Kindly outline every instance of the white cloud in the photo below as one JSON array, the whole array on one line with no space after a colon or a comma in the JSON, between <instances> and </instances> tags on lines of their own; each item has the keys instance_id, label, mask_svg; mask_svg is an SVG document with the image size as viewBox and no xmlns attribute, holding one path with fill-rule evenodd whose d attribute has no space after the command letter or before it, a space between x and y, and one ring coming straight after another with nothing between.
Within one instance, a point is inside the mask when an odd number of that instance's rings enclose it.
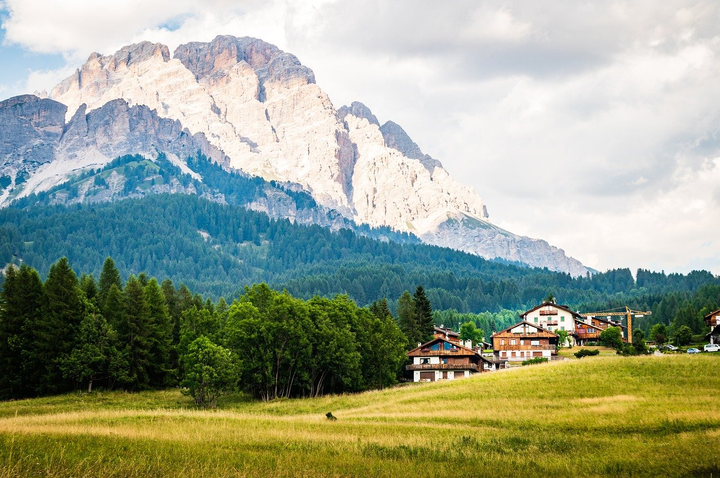
<instances>
[{"instance_id":1,"label":"white cloud","mask_svg":"<svg viewBox=\"0 0 720 478\"><path fill-rule=\"evenodd\" d=\"M199 3L191 0L127 1L67 0L5 0L10 16L4 24L6 39L33 51L63 53L71 67L78 66L92 50L108 54L125 44L146 39L165 43L171 48L188 41L206 41L218 34L259 37L291 52L312 69L337 106L356 100L366 103L382 121L391 119L402 125L425 152L437 157L455 177L474 186L487 202L493 220L515 232L546 239L590 266L602 269L625 266L684 271L703 266L720 274L720 244L713 226L720 223L720 109L720 10L714 0L668 0L664 2L586 2L498 0L441 2L412 0L354 2L349 0L263 1L216 0ZM60 72L32 72L27 87L50 88Z\"/></svg>"}]
</instances>

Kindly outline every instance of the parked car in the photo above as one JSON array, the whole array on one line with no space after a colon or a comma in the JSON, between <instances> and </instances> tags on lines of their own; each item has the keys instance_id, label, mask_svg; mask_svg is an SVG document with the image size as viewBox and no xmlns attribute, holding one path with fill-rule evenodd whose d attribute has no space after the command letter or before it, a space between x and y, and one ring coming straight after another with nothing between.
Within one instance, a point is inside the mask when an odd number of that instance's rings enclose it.
<instances>
[{"instance_id":1,"label":"parked car","mask_svg":"<svg viewBox=\"0 0 720 478\"><path fill-rule=\"evenodd\" d=\"M668 344L664 346L664 349L667 350L673 351L677 351L678 349L677 347L670 344Z\"/></svg>"},{"instance_id":2,"label":"parked car","mask_svg":"<svg viewBox=\"0 0 720 478\"><path fill-rule=\"evenodd\" d=\"M720 344L706 344L703 349L704 349L705 352L716 352L720 351Z\"/></svg>"},{"instance_id":3,"label":"parked car","mask_svg":"<svg viewBox=\"0 0 720 478\"><path fill-rule=\"evenodd\" d=\"M687 351L688 354L695 354L700 353L700 350L696 348L689 348Z\"/></svg>"}]
</instances>

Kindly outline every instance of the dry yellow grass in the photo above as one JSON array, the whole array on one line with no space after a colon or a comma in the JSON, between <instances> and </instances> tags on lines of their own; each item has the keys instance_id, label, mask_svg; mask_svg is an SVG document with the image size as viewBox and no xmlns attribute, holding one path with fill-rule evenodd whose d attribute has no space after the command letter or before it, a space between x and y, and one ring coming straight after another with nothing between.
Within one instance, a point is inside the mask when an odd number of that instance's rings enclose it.
<instances>
[{"instance_id":1,"label":"dry yellow grass","mask_svg":"<svg viewBox=\"0 0 720 478\"><path fill-rule=\"evenodd\" d=\"M623 475L702 476L720 473L720 459L715 451L720 428L720 362L705 356L644 357L601 357L547 364L451 382L405 386L360 394L263 403L230 396L217 411L197 411L176 390L136 394L102 393L0 403L0 477L32 475L55 476L403 476L513 476L524 475L591 476ZM324 414L330 410L339 420L327 421Z\"/></svg>"}]
</instances>

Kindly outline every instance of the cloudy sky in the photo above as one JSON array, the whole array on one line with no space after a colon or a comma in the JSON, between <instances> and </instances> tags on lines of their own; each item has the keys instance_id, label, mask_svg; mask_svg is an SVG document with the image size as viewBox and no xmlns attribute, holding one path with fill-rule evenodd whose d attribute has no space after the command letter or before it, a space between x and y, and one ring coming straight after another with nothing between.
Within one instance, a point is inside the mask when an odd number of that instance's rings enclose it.
<instances>
[{"instance_id":1,"label":"cloudy sky","mask_svg":"<svg viewBox=\"0 0 720 478\"><path fill-rule=\"evenodd\" d=\"M208 41L218 34L259 37L291 52L312 69L336 107L358 100L370 107L381 122L392 120L402 125L425 152L441 160L453 176L475 188L487 204L493 222L516 233L546 239L589 266L601 270L624 267L683 272L704 268L720 275L720 2L671 0L622 2L541 0L536 1L312 0L305 1L235 0L0 0L0 97L48 89L83 63L93 50L109 55L123 45L145 39L165 43L171 48L188 41Z\"/></svg>"}]
</instances>

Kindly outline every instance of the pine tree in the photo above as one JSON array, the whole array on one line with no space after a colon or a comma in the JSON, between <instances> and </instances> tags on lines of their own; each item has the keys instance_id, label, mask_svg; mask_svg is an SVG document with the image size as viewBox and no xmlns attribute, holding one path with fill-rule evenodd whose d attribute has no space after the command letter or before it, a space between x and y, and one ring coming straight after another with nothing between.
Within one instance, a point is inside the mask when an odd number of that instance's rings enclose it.
<instances>
[{"instance_id":1,"label":"pine tree","mask_svg":"<svg viewBox=\"0 0 720 478\"><path fill-rule=\"evenodd\" d=\"M164 386L170 384L171 375L173 368L171 361L171 356L173 345L173 327L164 295L155 278L152 278L144 288L145 299L151 330L151 361L149 369L150 381L153 386Z\"/></svg>"},{"instance_id":2,"label":"pine tree","mask_svg":"<svg viewBox=\"0 0 720 478\"><path fill-rule=\"evenodd\" d=\"M416 320L420 341L424 343L425 342L431 340L434 335L434 328L435 326L432 314L432 308L429 300L426 295L422 285L418 285L413 298L414 298L416 314Z\"/></svg>"},{"instance_id":3,"label":"pine tree","mask_svg":"<svg viewBox=\"0 0 720 478\"><path fill-rule=\"evenodd\" d=\"M39 393L54 392L70 389L72 384L63 380L60 364L72 352L81 322L85 315L85 304L83 300L76 274L71 268L68 259L64 257L51 266L44 287L44 291L46 299L42 315L35 328L36 332L36 348L33 352L34 358L45 364L45 372L40 381L39 388Z\"/></svg>"},{"instance_id":4,"label":"pine tree","mask_svg":"<svg viewBox=\"0 0 720 478\"><path fill-rule=\"evenodd\" d=\"M399 327L407 339L407 345L408 349L415 348L419 342L423 342L418 330L417 317L414 299L408 291L404 291L398 301L398 313Z\"/></svg>"},{"instance_id":5,"label":"pine tree","mask_svg":"<svg viewBox=\"0 0 720 478\"><path fill-rule=\"evenodd\" d=\"M99 281L98 304L103 309L105 300L112 286L114 285L122 292L123 286L120 274L112 258L111 257L107 257L104 262Z\"/></svg>"},{"instance_id":6,"label":"pine tree","mask_svg":"<svg viewBox=\"0 0 720 478\"><path fill-rule=\"evenodd\" d=\"M118 329L119 338L125 345L124 354L128 364L128 381L126 385L130 388L147 388L150 383L149 368L152 360L151 349L151 338L152 332L144 292L139 280L134 275L128 279L123 296L124 302L124 309Z\"/></svg>"},{"instance_id":7,"label":"pine tree","mask_svg":"<svg viewBox=\"0 0 720 478\"><path fill-rule=\"evenodd\" d=\"M42 283L36 270L23 264L19 270L11 265L6 271L3 290L0 294L0 371L0 398L14 398L32 395L35 388L37 376L33 369L41 364L30 361L30 357L23 357L25 351L33 349L34 337L33 332L34 326L38 319L44 299Z\"/></svg>"},{"instance_id":8,"label":"pine tree","mask_svg":"<svg viewBox=\"0 0 720 478\"><path fill-rule=\"evenodd\" d=\"M88 274L82 273L79 284L80 288L85 294L86 298L93 304L97 305L97 298L99 291L97 284L92 274Z\"/></svg>"},{"instance_id":9,"label":"pine tree","mask_svg":"<svg viewBox=\"0 0 720 478\"><path fill-rule=\"evenodd\" d=\"M370 307L370 311L377 317L380 319L384 319L388 317L393 318L393 316L388 306L386 298L383 298L379 300L372 303Z\"/></svg>"}]
</instances>

